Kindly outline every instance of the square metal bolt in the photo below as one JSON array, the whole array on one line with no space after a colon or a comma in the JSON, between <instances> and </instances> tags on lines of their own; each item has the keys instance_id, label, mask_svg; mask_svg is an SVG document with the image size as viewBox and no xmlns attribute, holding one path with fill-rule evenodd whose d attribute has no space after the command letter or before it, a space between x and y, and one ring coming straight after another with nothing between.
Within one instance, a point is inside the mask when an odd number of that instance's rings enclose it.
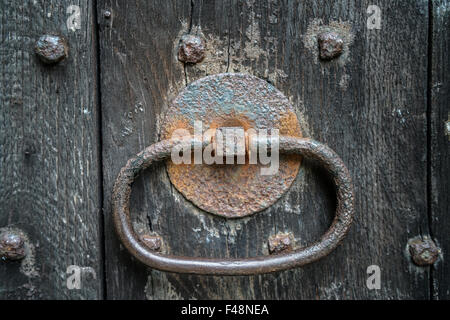
<instances>
[{"instance_id":1,"label":"square metal bolt","mask_svg":"<svg viewBox=\"0 0 450 320\"><path fill-rule=\"evenodd\" d=\"M221 155L226 159L226 163L229 164L234 163L234 159L237 158L237 164L245 164L246 144L246 140L244 128L240 127L220 127L216 129L214 140L216 155Z\"/></svg>"},{"instance_id":2,"label":"square metal bolt","mask_svg":"<svg viewBox=\"0 0 450 320\"><path fill-rule=\"evenodd\" d=\"M270 237L269 238L268 243L269 253L272 254L277 254L279 253L291 251L293 246L293 235L290 233L279 233Z\"/></svg>"}]
</instances>

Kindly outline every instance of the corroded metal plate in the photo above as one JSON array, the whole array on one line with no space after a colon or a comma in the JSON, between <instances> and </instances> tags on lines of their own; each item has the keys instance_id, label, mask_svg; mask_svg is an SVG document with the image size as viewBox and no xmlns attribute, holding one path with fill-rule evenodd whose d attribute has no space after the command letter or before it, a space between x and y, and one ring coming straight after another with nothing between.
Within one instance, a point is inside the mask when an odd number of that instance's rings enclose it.
<instances>
[{"instance_id":1,"label":"corroded metal plate","mask_svg":"<svg viewBox=\"0 0 450 320\"><path fill-rule=\"evenodd\" d=\"M279 129L280 135L301 137L301 130L293 107L282 93L266 81L249 75L225 73L206 77L192 83L180 93L169 107L166 117L161 129L161 139L169 139L175 129L185 129L194 135L194 121L202 121L203 132L212 128L227 127L242 127L246 130L251 129ZM296 155L280 155L278 172L273 175L261 175L261 164L249 164L247 159L245 164L238 165L174 164L171 160L167 160L167 170L172 184L189 200L200 208L211 213L230 218L244 217L267 208L282 196L294 181L299 169L301 158Z\"/></svg>"}]
</instances>

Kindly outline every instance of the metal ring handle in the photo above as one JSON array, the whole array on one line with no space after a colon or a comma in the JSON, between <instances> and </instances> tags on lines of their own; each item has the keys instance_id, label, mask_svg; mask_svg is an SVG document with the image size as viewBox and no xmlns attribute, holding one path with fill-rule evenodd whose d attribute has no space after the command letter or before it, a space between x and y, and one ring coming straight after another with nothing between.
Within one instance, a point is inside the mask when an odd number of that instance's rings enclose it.
<instances>
[{"instance_id":1,"label":"metal ring handle","mask_svg":"<svg viewBox=\"0 0 450 320\"><path fill-rule=\"evenodd\" d=\"M132 227L129 210L129 202L132 183L141 171L149 167L153 162L167 158L170 154L173 147L182 143L194 144L201 143L192 139L187 140L164 140L150 146L128 161L125 167L121 169L114 186L112 199L114 222L118 234L123 244L131 253L135 257L149 267L165 271L181 273L217 275L250 275L280 271L304 265L315 261L327 255L336 248L348 231L352 222L354 213L353 204L354 199L352 182L348 170L336 153L327 146L314 140L281 136L279 147L281 152L299 154L317 161L332 175L336 189L337 198L336 215L330 227L320 240L310 245L291 252L272 256L261 256L249 258L233 259L197 258L169 255L165 255L152 251L139 241Z\"/></svg>"}]
</instances>

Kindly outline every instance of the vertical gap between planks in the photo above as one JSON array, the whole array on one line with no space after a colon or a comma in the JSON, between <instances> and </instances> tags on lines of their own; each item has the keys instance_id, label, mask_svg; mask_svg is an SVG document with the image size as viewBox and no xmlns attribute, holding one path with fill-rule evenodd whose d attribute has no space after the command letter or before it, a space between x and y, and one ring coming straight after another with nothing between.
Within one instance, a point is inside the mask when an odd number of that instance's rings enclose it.
<instances>
[{"instance_id":1,"label":"vertical gap between planks","mask_svg":"<svg viewBox=\"0 0 450 320\"><path fill-rule=\"evenodd\" d=\"M433 49L433 0L428 0L428 48L427 57L427 94L426 101L427 107L426 111L427 131L427 171L426 175L427 191L427 206L428 228L429 235L433 241L434 239L432 232L432 180L431 173L432 175L431 166L432 138L432 89ZM434 284L433 280L434 272L434 268L431 264L430 268L429 279L430 300L434 300Z\"/></svg>"},{"instance_id":2,"label":"vertical gap between planks","mask_svg":"<svg viewBox=\"0 0 450 320\"><path fill-rule=\"evenodd\" d=\"M191 0L190 3L190 15L189 20L188 33L190 34L192 30L193 24L194 6L194 0ZM187 63L183 63L183 67L185 79L185 85L187 88L188 82L187 67ZM178 53L179 52L175 53L178 54ZM177 58L178 60L178 57Z\"/></svg>"},{"instance_id":3,"label":"vertical gap between planks","mask_svg":"<svg viewBox=\"0 0 450 320\"><path fill-rule=\"evenodd\" d=\"M98 144L97 146L98 160L98 166L99 170L98 174L99 184L99 197L100 205L99 228L100 248L101 270L102 281L101 286L101 298L106 301L107 297L106 265L105 221L104 216L104 195L103 172L103 144L102 115L102 106L101 83L101 70L100 65L101 61L100 56L100 36L98 10L98 0L93 0L93 17L94 39L95 37L94 45L96 72L96 86L97 102L96 106L97 110Z\"/></svg>"}]
</instances>

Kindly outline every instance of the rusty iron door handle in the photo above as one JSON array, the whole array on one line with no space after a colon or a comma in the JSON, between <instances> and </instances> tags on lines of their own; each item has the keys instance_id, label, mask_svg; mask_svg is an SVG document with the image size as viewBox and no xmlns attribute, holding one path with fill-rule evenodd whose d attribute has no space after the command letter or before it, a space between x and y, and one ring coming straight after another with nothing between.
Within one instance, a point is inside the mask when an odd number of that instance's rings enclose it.
<instances>
[{"instance_id":1,"label":"rusty iron door handle","mask_svg":"<svg viewBox=\"0 0 450 320\"><path fill-rule=\"evenodd\" d=\"M132 183L141 171L147 168L155 161L163 160L170 156L172 148L183 143L187 143L192 146L204 143L193 139L185 140L164 140L151 145L131 159L127 163L120 171L114 186L112 199L114 223L118 234L123 244L131 253L135 257L149 267L164 271L181 273L213 275L251 275L279 271L301 266L319 260L334 250L347 233L353 220L354 210L354 202L353 188L349 172L343 162L335 152L327 146L319 142L309 139L281 136L279 142L279 150L284 153L297 154L316 160L320 164L332 175L336 190L337 200L335 217L330 227L317 242L289 253L284 253L272 256L263 256L235 259L197 258L161 254L151 250L139 240L133 229L130 217L129 204Z\"/></svg>"}]
</instances>

